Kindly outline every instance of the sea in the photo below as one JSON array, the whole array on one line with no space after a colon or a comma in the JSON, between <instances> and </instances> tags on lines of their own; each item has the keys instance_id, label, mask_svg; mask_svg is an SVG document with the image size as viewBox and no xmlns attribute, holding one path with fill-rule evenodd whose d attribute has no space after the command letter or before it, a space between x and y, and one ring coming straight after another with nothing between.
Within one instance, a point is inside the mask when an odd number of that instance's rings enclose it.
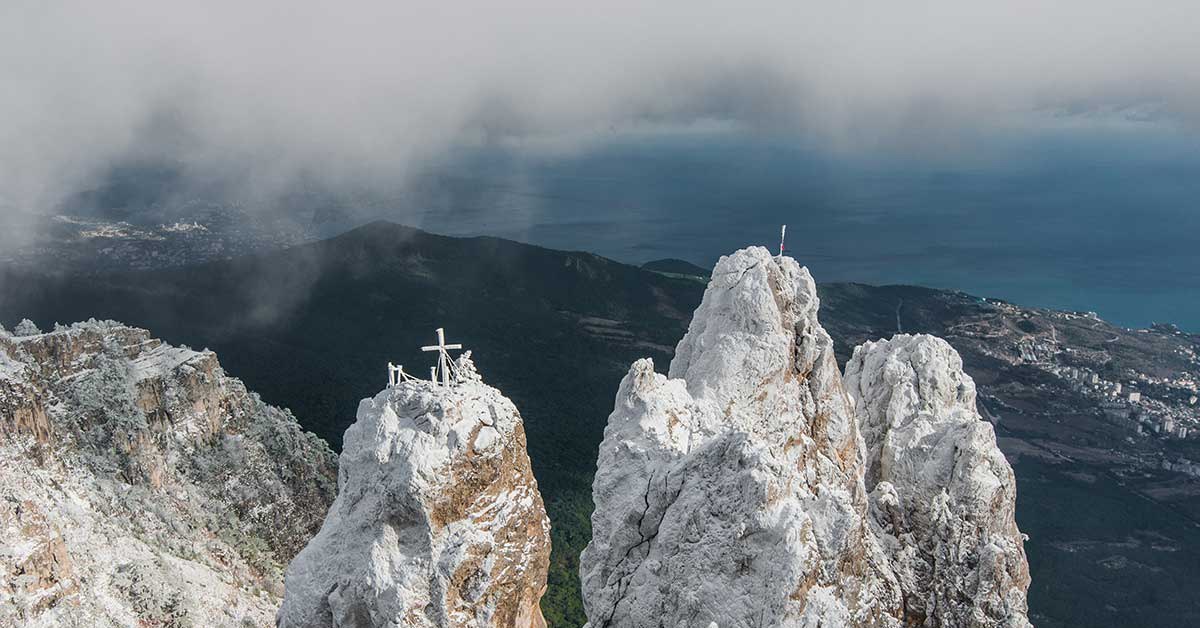
<instances>
[{"instance_id":1,"label":"sea","mask_svg":"<svg viewBox=\"0 0 1200 628\"><path fill-rule=\"evenodd\" d=\"M1159 120L1080 121L1075 118L922 142L918 139L847 147L794 134L732 128L621 132L564 146L491 144L464 149L440 162L387 217L450 235L496 235L554 248L588 251L630 263L675 257L710 268L722 254L750 244L778 248L781 226L787 224L786 251L810 269L819 282L853 281L874 284L911 284L962 291L1024 305L1098 313L1104 319L1131 328L1166 322L1200 334L1200 131Z\"/></svg>"}]
</instances>

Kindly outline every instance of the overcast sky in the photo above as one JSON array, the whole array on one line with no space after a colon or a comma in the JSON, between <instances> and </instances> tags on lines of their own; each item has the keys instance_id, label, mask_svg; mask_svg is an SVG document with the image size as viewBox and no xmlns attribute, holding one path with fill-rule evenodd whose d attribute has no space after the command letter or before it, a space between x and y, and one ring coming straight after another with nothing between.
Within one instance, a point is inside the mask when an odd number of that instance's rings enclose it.
<instances>
[{"instance_id":1,"label":"overcast sky","mask_svg":"<svg viewBox=\"0 0 1200 628\"><path fill-rule=\"evenodd\" d=\"M1191 126L1200 118L1200 3L1195 0L960 0L784 2L577 2L522 0L491 2L212 0L201 2L6 0L0 3L0 208L40 212L117 160L166 158L201 168L248 168L263 187L286 186L297 172L315 173L333 183L371 177L401 179L451 146L518 137L587 137L591 132L646 125L678 125L713 119L810 135L841 149L862 150L900 136L941 138L1062 112L1085 119L1097 110Z\"/></svg>"}]
</instances>

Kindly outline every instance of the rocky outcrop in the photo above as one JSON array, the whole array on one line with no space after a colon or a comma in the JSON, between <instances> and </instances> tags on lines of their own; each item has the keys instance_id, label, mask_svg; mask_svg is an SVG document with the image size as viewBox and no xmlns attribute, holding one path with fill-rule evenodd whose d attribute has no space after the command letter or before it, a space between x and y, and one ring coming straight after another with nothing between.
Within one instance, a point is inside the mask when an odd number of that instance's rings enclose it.
<instances>
[{"instance_id":1,"label":"rocky outcrop","mask_svg":"<svg viewBox=\"0 0 1200 628\"><path fill-rule=\"evenodd\" d=\"M361 402L355 423L346 431L339 472L339 492L320 532L288 567L285 599L278 616L279 627L522 627L545 627L538 603L545 590L550 550L549 522L530 467L521 417L514 405L497 390L480 382L468 355L457 361L456 381L447 387L411 379Z\"/></svg>"},{"instance_id":2,"label":"rocky outcrop","mask_svg":"<svg viewBox=\"0 0 1200 628\"><path fill-rule=\"evenodd\" d=\"M764 248L749 248L722 259L670 367L670 378L655 373L649 359L635 363L623 381L601 447L594 484L593 539L581 557L582 588L589 626L895 626L902 614L899 585L868 524L859 433L833 354L831 340L817 321L818 300L811 275L791 259L772 257Z\"/></svg>"},{"instance_id":3,"label":"rocky outcrop","mask_svg":"<svg viewBox=\"0 0 1200 628\"><path fill-rule=\"evenodd\" d=\"M951 476L934 472L935 463L915 475L895 470L924 468L926 451L912 443L890 449L872 404L892 385L853 376L859 411L843 386L829 336L817 321L818 301L812 277L792 260L752 247L721 259L666 376L656 373L650 360L637 361L623 380L601 446L593 489L592 540L580 558L583 596L590 627L627 626L1024 626L1027 571L1013 519L1012 473L995 447L989 426L971 424L945 439L950 462L984 467L940 495L927 480ZM929 364L924 379L916 398L958 409L977 424L972 395L959 390L962 364ZM955 454L953 442L973 449ZM969 528L968 519L987 530Z\"/></svg>"},{"instance_id":4,"label":"rocky outcrop","mask_svg":"<svg viewBox=\"0 0 1200 628\"><path fill-rule=\"evenodd\" d=\"M45 626L270 626L282 592L282 568L316 530L334 492L335 458L323 441L302 431L288 412L266 405L239 381L224 374L214 353L169 346L140 330L115 323L90 321L42 334L27 324L16 335L0 332L0 505L0 625Z\"/></svg>"},{"instance_id":5,"label":"rocky outcrop","mask_svg":"<svg viewBox=\"0 0 1200 628\"><path fill-rule=\"evenodd\" d=\"M865 445L866 487L870 492L872 517L904 591L905 621L911 625L978 627L1028 626L1026 596L1030 580L1021 535L1015 523L1016 482L1011 468L997 446L993 429L977 412L974 381L963 372L960 356L948 343L936 337L899 335L887 341L869 342L857 348L846 368L846 385L854 400Z\"/></svg>"}]
</instances>

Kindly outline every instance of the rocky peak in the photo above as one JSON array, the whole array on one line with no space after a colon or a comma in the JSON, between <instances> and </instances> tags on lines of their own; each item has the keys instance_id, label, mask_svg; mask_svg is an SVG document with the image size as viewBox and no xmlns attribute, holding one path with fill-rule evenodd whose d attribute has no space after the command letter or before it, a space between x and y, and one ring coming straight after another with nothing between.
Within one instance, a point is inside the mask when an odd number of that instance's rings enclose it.
<instances>
[{"instance_id":1,"label":"rocky peak","mask_svg":"<svg viewBox=\"0 0 1200 628\"><path fill-rule=\"evenodd\" d=\"M670 378L654 373L650 360L636 362L622 383L602 442L594 485L593 539L581 557L583 595L590 626L895 625L901 613L899 587L868 525L859 436L849 400L843 389L828 335L817 321L818 300L811 275L789 258L772 256L763 248L750 248L721 259L670 368Z\"/></svg>"},{"instance_id":2,"label":"rocky peak","mask_svg":"<svg viewBox=\"0 0 1200 628\"><path fill-rule=\"evenodd\" d=\"M410 379L360 402L356 421L346 432L340 462L338 495L320 532L294 560L287 571L285 600L277 618L280 627L375 626L457 626L544 627L538 602L545 590L550 549L549 522L530 467L521 417L514 405L497 390L481 382L468 357L457 361L455 382L448 386Z\"/></svg>"},{"instance_id":3,"label":"rocky peak","mask_svg":"<svg viewBox=\"0 0 1200 628\"><path fill-rule=\"evenodd\" d=\"M856 349L846 368L846 385L857 402L856 413L865 441L866 487L870 492L872 517L905 594L905 620L912 625L981 627L988 626L1028 626L1026 596L1030 580L1021 535L1015 523L1015 479L1011 468L997 446L992 426L981 418L976 408L974 381L964 373L959 355L946 341L930 336L899 335L889 340L866 343Z\"/></svg>"},{"instance_id":4,"label":"rocky peak","mask_svg":"<svg viewBox=\"0 0 1200 628\"><path fill-rule=\"evenodd\" d=\"M282 568L315 530L333 496L334 458L327 446L315 436L302 432L291 414L265 404L238 380L225 375L214 353L166 345L143 330L111 322L88 321L45 333L22 323L19 334L0 333L0 490L6 497L0 509L0 624L41 625L268 625L282 590Z\"/></svg>"},{"instance_id":5,"label":"rocky peak","mask_svg":"<svg viewBox=\"0 0 1200 628\"><path fill-rule=\"evenodd\" d=\"M831 340L817 319L819 303L811 275L792 260L752 247L721 259L665 378L648 359L636 362L622 383L601 446L593 489L593 538L580 559L585 608L591 628L614 626L1026 626L1025 594L1029 577L1013 515L1015 496L1012 473L996 446L990 426L975 413L973 383L962 371L961 360L945 342L925 336L860 346L848 369L849 395L834 359Z\"/></svg>"}]
</instances>

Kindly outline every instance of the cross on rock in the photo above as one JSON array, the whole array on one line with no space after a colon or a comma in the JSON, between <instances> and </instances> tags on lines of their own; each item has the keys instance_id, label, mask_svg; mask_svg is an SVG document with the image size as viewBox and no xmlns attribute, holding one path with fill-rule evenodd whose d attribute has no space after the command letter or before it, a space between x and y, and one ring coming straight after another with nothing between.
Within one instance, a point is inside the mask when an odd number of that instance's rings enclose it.
<instances>
[{"instance_id":1,"label":"cross on rock","mask_svg":"<svg viewBox=\"0 0 1200 628\"><path fill-rule=\"evenodd\" d=\"M436 385L438 382L438 373L440 372L443 386L450 386L450 371L448 350L454 349L461 350L462 344L446 344L444 332L444 328L437 328L436 332L439 344L420 347L423 352L438 351L438 362L437 366L431 368L431 381Z\"/></svg>"},{"instance_id":2,"label":"cross on rock","mask_svg":"<svg viewBox=\"0 0 1200 628\"><path fill-rule=\"evenodd\" d=\"M430 382L436 386L440 384L447 387L451 385L452 378L455 382L467 380L479 379L469 358L470 352L464 353L460 360L465 361L465 366L457 363L450 358L448 350L462 350L462 344L447 344L445 340L444 328L437 328L437 344L421 347L423 352L438 351L438 360L436 365L430 368ZM388 388L399 386L402 382L417 380L413 376L405 372L402 365L395 365L389 361L387 365L388 369Z\"/></svg>"}]
</instances>

